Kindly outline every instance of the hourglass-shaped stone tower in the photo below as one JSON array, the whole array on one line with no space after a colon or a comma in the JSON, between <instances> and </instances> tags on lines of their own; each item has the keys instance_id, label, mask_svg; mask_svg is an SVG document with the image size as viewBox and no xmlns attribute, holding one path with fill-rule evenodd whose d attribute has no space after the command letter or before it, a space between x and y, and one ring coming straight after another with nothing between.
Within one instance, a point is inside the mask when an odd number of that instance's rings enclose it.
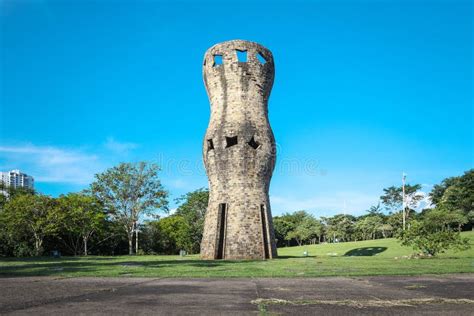
<instances>
[{"instance_id":1,"label":"hourglass-shaped stone tower","mask_svg":"<svg viewBox=\"0 0 474 316\"><path fill-rule=\"evenodd\" d=\"M210 194L208 208L206 213L203 237L201 245L201 258L206 259L269 259L277 256L268 191L276 157L274 136L269 123L267 105L274 78L274 63L272 53L267 49L257 43L240 40L234 40L215 45L208 50L205 55L203 70L204 81L211 105L211 115L203 146L203 157L209 181Z\"/></svg>"}]
</instances>

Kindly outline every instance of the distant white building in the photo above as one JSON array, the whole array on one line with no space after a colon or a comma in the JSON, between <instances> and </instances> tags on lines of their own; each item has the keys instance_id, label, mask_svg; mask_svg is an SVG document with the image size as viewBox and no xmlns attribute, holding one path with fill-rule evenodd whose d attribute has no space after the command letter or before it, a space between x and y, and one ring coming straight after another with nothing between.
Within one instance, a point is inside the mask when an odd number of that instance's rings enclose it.
<instances>
[{"instance_id":1,"label":"distant white building","mask_svg":"<svg viewBox=\"0 0 474 316\"><path fill-rule=\"evenodd\" d=\"M16 188L27 188L34 189L34 178L24 173L21 173L20 170L10 170L12 171L4 172L0 172L0 181L4 183L6 186Z\"/></svg>"}]
</instances>

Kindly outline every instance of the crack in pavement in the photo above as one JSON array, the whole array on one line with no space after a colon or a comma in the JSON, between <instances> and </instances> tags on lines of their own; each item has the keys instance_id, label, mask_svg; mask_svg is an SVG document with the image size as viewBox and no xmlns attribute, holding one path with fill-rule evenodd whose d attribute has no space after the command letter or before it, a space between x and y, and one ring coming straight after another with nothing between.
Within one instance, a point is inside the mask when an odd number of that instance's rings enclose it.
<instances>
[{"instance_id":1,"label":"crack in pavement","mask_svg":"<svg viewBox=\"0 0 474 316\"><path fill-rule=\"evenodd\" d=\"M0 314L4 314L11 313L37 307L44 306L51 304L58 303L68 300L74 300L81 299L101 293L111 292L115 292L122 289L141 285L149 283L163 279L164 278L155 278L140 282L131 284L127 284L95 290L90 292L77 295L65 296L48 299L41 301L35 301L23 303L21 306L2 307ZM72 278L66 278L69 279L74 279ZM57 280L56 278L52 280Z\"/></svg>"},{"instance_id":2,"label":"crack in pavement","mask_svg":"<svg viewBox=\"0 0 474 316\"><path fill-rule=\"evenodd\" d=\"M388 315L398 311L448 311L452 309L469 314L474 305L474 296L471 289L474 275L466 275L462 278L444 279L440 283L436 276L420 278L373 277L354 279L340 277L334 278L245 278L241 279L171 278L70 278L66 280L25 278L0 280L0 314L8 313L48 315L57 312L69 314L102 314L106 312L124 314L208 314L246 314L281 312L289 314L331 310L334 315L360 310L359 313L375 312Z\"/></svg>"}]
</instances>

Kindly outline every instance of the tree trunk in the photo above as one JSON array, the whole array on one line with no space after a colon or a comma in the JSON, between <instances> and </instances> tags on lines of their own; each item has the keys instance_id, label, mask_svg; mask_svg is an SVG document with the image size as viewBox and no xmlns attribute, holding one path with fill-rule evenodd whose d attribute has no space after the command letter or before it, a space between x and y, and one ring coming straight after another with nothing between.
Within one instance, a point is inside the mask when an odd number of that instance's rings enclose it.
<instances>
[{"instance_id":1,"label":"tree trunk","mask_svg":"<svg viewBox=\"0 0 474 316\"><path fill-rule=\"evenodd\" d=\"M86 237L83 238L84 244L84 256L87 256L88 254L87 246L88 238Z\"/></svg>"},{"instance_id":2,"label":"tree trunk","mask_svg":"<svg viewBox=\"0 0 474 316\"><path fill-rule=\"evenodd\" d=\"M129 248L129 255L133 255L133 230L132 232L128 234Z\"/></svg>"},{"instance_id":3,"label":"tree trunk","mask_svg":"<svg viewBox=\"0 0 474 316\"><path fill-rule=\"evenodd\" d=\"M35 241L35 252L36 256L40 256L41 255L42 241L41 239L37 238Z\"/></svg>"},{"instance_id":4,"label":"tree trunk","mask_svg":"<svg viewBox=\"0 0 474 316\"><path fill-rule=\"evenodd\" d=\"M38 235L40 234L34 233L35 243L35 254L36 256L40 256L41 254L42 242L42 238Z\"/></svg>"},{"instance_id":5,"label":"tree trunk","mask_svg":"<svg viewBox=\"0 0 474 316\"><path fill-rule=\"evenodd\" d=\"M138 239L139 241L139 233L137 229L135 229L135 238L136 236L135 243L135 252L138 256L138 251L139 247L138 249L139 244Z\"/></svg>"}]
</instances>

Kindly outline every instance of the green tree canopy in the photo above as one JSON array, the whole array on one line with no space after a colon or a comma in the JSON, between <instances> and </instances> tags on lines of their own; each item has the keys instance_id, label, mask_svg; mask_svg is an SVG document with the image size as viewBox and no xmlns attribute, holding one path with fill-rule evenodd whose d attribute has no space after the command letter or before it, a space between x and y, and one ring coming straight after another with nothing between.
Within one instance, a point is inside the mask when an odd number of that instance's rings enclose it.
<instances>
[{"instance_id":1,"label":"green tree canopy","mask_svg":"<svg viewBox=\"0 0 474 316\"><path fill-rule=\"evenodd\" d=\"M295 239L300 247L304 242L316 237L318 228L319 228L320 222L316 219L310 214L306 213L306 214L292 230L287 233L287 239ZM304 213L299 213L300 215Z\"/></svg>"},{"instance_id":2,"label":"green tree canopy","mask_svg":"<svg viewBox=\"0 0 474 316\"><path fill-rule=\"evenodd\" d=\"M202 188L188 193L176 199L176 202L180 204L176 211L175 215L180 216L185 220L187 230L184 237L188 238L187 244L191 246L184 248L188 253L198 253L200 250L200 245L203 233L205 213L207 209L209 197L209 190Z\"/></svg>"},{"instance_id":3,"label":"green tree canopy","mask_svg":"<svg viewBox=\"0 0 474 316\"><path fill-rule=\"evenodd\" d=\"M45 237L54 235L59 231L61 219L55 211L56 201L50 197L42 195L21 194L14 197L7 202L4 208L3 215L5 222L9 224L6 227L12 237L15 238L18 244L22 238L21 234L25 234L27 238L33 239L34 245L34 255L40 256L43 252L43 242Z\"/></svg>"},{"instance_id":4,"label":"green tree canopy","mask_svg":"<svg viewBox=\"0 0 474 316\"><path fill-rule=\"evenodd\" d=\"M167 210L168 201L167 200L168 194L164 189L158 176L159 166L153 163L140 162L138 163L122 163L95 176L96 180L91 185L90 190L108 209L109 213L114 219L122 224L127 234L129 242L129 254L133 254L133 237L135 225L143 214L153 215L157 210Z\"/></svg>"},{"instance_id":5,"label":"green tree canopy","mask_svg":"<svg viewBox=\"0 0 474 316\"><path fill-rule=\"evenodd\" d=\"M84 256L88 254L88 242L93 234L104 227L106 215L101 204L95 197L81 193L69 193L58 198L57 209L62 217L61 224L62 233L60 238L69 249L76 255L79 253L79 248L82 247Z\"/></svg>"},{"instance_id":6,"label":"green tree canopy","mask_svg":"<svg viewBox=\"0 0 474 316\"><path fill-rule=\"evenodd\" d=\"M171 216L165 217L157 221L152 224L154 228L155 237L160 249L167 254L177 254L181 249L185 250L191 247L190 241L186 234L189 230L186 220L181 216L173 215Z\"/></svg>"},{"instance_id":7,"label":"green tree canopy","mask_svg":"<svg viewBox=\"0 0 474 316\"><path fill-rule=\"evenodd\" d=\"M275 233L275 237L277 241L277 246L284 246L287 240L289 244L290 239L287 238L288 233L294 229L295 227L294 223L293 223L285 217L283 217L277 216L273 218L273 224Z\"/></svg>"},{"instance_id":8,"label":"green tree canopy","mask_svg":"<svg viewBox=\"0 0 474 316\"><path fill-rule=\"evenodd\" d=\"M327 235L327 239L334 241L338 240L339 241L347 241L351 240L354 230L354 223L356 222L356 218L351 215L339 214L329 218L323 218L323 220L327 226L326 231Z\"/></svg>"},{"instance_id":9,"label":"green tree canopy","mask_svg":"<svg viewBox=\"0 0 474 316\"><path fill-rule=\"evenodd\" d=\"M399 187L391 186L383 189L384 194L380 198L384 206L388 209L392 211L398 211L402 209L403 199L403 190L401 186ZM407 204L406 206L410 208L416 208L420 200L421 200L425 197L418 191L421 189L421 185L417 184L413 185L406 184L405 187L405 195Z\"/></svg>"},{"instance_id":10,"label":"green tree canopy","mask_svg":"<svg viewBox=\"0 0 474 316\"><path fill-rule=\"evenodd\" d=\"M5 205L9 200L14 198L19 195L34 195L35 193L34 189L20 187L16 187L8 186L2 181L0 181L0 212L4 207Z\"/></svg>"},{"instance_id":11,"label":"green tree canopy","mask_svg":"<svg viewBox=\"0 0 474 316\"><path fill-rule=\"evenodd\" d=\"M381 216L377 215L368 215L370 216L363 217L356 221L355 225L355 229L360 231L362 236L362 239L370 239L368 238L374 239L376 238L376 234L380 231L380 229L383 224L383 219Z\"/></svg>"},{"instance_id":12,"label":"green tree canopy","mask_svg":"<svg viewBox=\"0 0 474 316\"><path fill-rule=\"evenodd\" d=\"M464 250L470 248L468 238L462 238L459 232L454 231L449 225L457 220L447 215L443 212L435 209L435 210L429 210L422 220L413 220L407 230L403 231L399 231L398 237L403 245L410 246L426 255L434 256L439 253L442 253L449 249L460 250Z\"/></svg>"},{"instance_id":13,"label":"green tree canopy","mask_svg":"<svg viewBox=\"0 0 474 316\"><path fill-rule=\"evenodd\" d=\"M436 205L436 209L442 210L445 213L450 213L450 216L459 218L464 217L464 220L459 220L459 229L463 225L469 222L473 223L474 219L471 215L474 210L474 169L466 171L462 176L444 179L440 185L435 185L430 194L431 201Z\"/></svg>"}]
</instances>

